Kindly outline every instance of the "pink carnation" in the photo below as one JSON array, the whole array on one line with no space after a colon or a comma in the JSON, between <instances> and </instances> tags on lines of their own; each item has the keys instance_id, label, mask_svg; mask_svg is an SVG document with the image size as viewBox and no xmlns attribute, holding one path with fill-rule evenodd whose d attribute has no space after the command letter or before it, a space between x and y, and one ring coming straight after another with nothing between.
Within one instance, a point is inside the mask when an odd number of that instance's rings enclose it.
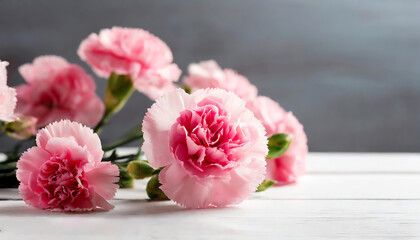
<instances>
[{"instance_id":1,"label":"pink carnation","mask_svg":"<svg viewBox=\"0 0 420 240\"><path fill-rule=\"evenodd\" d=\"M308 152L307 137L304 131L303 126L291 112L286 112L278 103L267 97L261 96L248 104L249 109L254 112L255 116L261 121L266 129L268 137L280 133L290 133L293 137L292 142L285 154L278 158L274 159L269 159L267 165L267 178L278 181L278 186L295 182L301 176L305 174L306 170L306 156Z\"/></svg>"},{"instance_id":2,"label":"pink carnation","mask_svg":"<svg viewBox=\"0 0 420 240\"><path fill-rule=\"evenodd\" d=\"M122 75L130 75L135 87L152 99L154 99L166 93L175 89L174 82L178 81L181 71L176 64L172 63L173 57L171 50L162 40L147 31L141 29L114 27L110 29L104 29L100 31L99 35L92 33L87 39L83 40L78 50L80 58L90 64L94 71L101 77L108 78L112 72Z\"/></svg>"},{"instance_id":3,"label":"pink carnation","mask_svg":"<svg viewBox=\"0 0 420 240\"><path fill-rule=\"evenodd\" d=\"M185 207L192 208L221 207L239 203L255 191L264 178L267 152L267 140L263 126L245 106L245 102L234 94L220 89L210 89L200 90L190 95L179 89L158 99L148 111L143 122L144 142L143 149L150 164L157 168L164 167L159 176L162 191L170 198Z\"/></svg>"},{"instance_id":4,"label":"pink carnation","mask_svg":"<svg viewBox=\"0 0 420 240\"><path fill-rule=\"evenodd\" d=\"M189 65L188 70L189 75L184 77L183 83L190 88L193 92L199 89L208 88L219 88L234 92L236 94L240 97L245 100L250 100L254 99L257 95L257 88L249 82L247 78L239 74L235 71L231 69L223 69L213 60L207 60L209 61L204 61L197 64L195 63Z\"/></svg>"},{"instance_id":5,"label":"pink carnation","mask_svg":"<svg viewBox=\"0 0 420 240\"><path fill-rule=\"evenodd\" d=\"M57 211L85 211L100 208L105 210L109 210L114 207L105 200L112 200L119 185L113 183L118 182L119 171L117 166L113 165L109 162L101 162L103 154L99 137L89 128L78 123L67 120L63 120L51 124L39 131L36 140L37 146L31 148L23 154L17 164L17 177L20 182L19 190L24 200L28 205L43 209L47 209Z\"/></svg>"},{"instance_id":6,"label":"pink carnation","mask_svg":"<svg viewBox=\"0 0 420 240\"><path fill-rule=\"evenodd\" d=\"M14 112L16 105L17 98L16 97L16 90L7 86L7 73L6 66L8 66L8 62L2 62L0 59L0 120L3 121L8 121L8 122L16 120L16 115L15 117Z\"/></svg>"},{"instance_id":7,"label":"pink carnation","mask_svg":"<svg viewBox=\"0 0 420 240\"><path fill-rule=\"evenodd\" d=\"M17 91L18 103L16 112L26 115L38 118L37 127L42 127L52 122L67 119L91 126L95 126L100 120L104 111L104 105L100 98L95 94L95 82L79 65L69 63L64 59L57 56L42 56L35 59L32 64L26 64L20 67L19 71L28 84L18 86Z\"/></svg>"}]
</instances>

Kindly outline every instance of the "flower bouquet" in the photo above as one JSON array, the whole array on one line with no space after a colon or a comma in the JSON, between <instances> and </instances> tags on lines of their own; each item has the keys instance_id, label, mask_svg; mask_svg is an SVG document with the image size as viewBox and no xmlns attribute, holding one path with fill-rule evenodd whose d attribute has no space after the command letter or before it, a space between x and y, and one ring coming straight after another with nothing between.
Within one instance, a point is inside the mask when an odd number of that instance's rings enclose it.
<instances>
[{"instance_id":1,"label":"flower bouquet","mask_svg":"<svg viewBox=\"0 0 420 240\"><path fill-rule=\"evenodd\" d=\"M24 201L30 206L53 211L86 211L98 209L109 210L114 207L107 201L113 199L118 187L133 187L134 179L149 178L146 190L151 200L169 199L187 208L222 207L239 203L256 191L263 191L273 185L278 186L293 183L305 173L305 163L308 150L306 136L303 127L292 113L286 111L268 97L258 96L257 88L245 77L231 69L223 69L213 60L190 64L181 84L176 84L182 72L174 62L171 50L161 39L142 29L113 27L90 35L79 45L78 54L93 70L100 77L108 79L104 100L95 94L95 81L83 68L58 56L39 56L32 62L18 68L26 83L14 88L7 86L6 62L0 62L0 116L2 133L19 141L15 148L6 153L6 157L0 164L0 187L18 187ZM114 114L118 113L136 90L156 101L148 110L141 125L133 123L133 130L110 144L102 145L99 135ZM139 143L136 154L121 155L115 149L133 142ZM23 143L33 145L28 150L21 149Z\"/></svg>"}]
</instances>

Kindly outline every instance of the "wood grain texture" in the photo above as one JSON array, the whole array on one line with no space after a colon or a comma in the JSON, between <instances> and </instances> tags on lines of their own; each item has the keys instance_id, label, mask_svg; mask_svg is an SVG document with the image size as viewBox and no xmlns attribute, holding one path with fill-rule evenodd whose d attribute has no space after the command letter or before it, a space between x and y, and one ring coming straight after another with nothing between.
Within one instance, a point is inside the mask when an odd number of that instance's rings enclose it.
<instances>
[{"instance_id":1,"label":"wood grain texture","mask_svg":"<svg viewBox=\"0 0 420 240\"><path fill-rule=\"evenodd\" d=\"M0 190L0 199L15 199L0 201L0 239L36 240L75 239L114 239L118 238L137 239L240 239L386 239L420 239L420 167L415 159L420 158L420 154L361 154L311 153L308 158L308 174L298 184L270 189L265 192L254 194L240 205L223 209L186 210L169 201L148 202L144 189L145 181L137 181L135 189L120 189L112 203L117 207L109 212L95 212L84 214L66 214L49 212L27 207L20 199L16 190ZM125 153L132 149L123 149Z\"/></svg>"}]
</instances>

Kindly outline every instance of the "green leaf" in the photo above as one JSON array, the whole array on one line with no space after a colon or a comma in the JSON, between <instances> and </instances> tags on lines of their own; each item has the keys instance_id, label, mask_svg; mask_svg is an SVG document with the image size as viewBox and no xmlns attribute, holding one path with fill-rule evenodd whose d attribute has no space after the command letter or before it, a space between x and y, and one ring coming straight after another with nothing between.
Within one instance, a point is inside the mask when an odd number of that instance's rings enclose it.
<instances>
[{"instance_id":1,"label":"green leaf","mask_svg":"<svg viewBox=\"0 0 420 240\"><path fill-rule=\"evenodd\" d=\"M257 191L257 192L261 192L266 190L272 186L277 182L273 180L268 180L266 179L258 186Z\"/></svg>"},{"instance_id":2,"label":"green leaf","mask_svg":"<svg viewBox=\"0 0 420 240\"><path fill-rule=\"evenodd\" d=\"M128 173L127 168L127 163L118 163L116 164L119 168L120 172L120 178L118 184L120 187L121 188L133 188L134 186L134 178Z\"/></svg>"},{"instance_id":3,"label":"green leaf","mask_svg":"<svg viewBox=\"0 0 420 240\"><path fill-rule=\"evenodd\" d=\"M152 176L155 170L153 167L144 161L140 160L135 160L137 161L132 161L128 164L127 169L128 173L133 177L136 179L143 179Z\"/></svg>"},{"instance_id":4,"label":"green leaf","mask_svg":"<svg viewBox=\"0 0 420 240\"><path fill-rule=\"evenodd\" d=\"M284 154L286 152L290 145L292 141L292 135L284 133L280 134L276 134L270 137L269 140L268 146L269 152L267 156L267 159L277 158Z\"/></svg>"},{"instance_id":5,"label":"green leaf","mask_svg":"<svg viewBox=\"0 0 420 240\"><path fill-rule=\"evenodd\" d=\"M125 104L133 92L134 88L133 84L129 75L119 75L112 72L109 78L106 89L105 96L105 100L104 98L107 113L115 113L119 111Z\"/></svg>"},{"instance_id":6,"label":"green leaf","mask_svg":"<svg viewBox=\"0 0 420 240\"><path fill-rule=\"evenodd\" d=\"M169 199L163 192L159 187L161 186L160 182L159 181L159 175L154 175L149 181L147 184L146 190L147 194L151 200L169 200Z\"/></svg>"}]
</instances>

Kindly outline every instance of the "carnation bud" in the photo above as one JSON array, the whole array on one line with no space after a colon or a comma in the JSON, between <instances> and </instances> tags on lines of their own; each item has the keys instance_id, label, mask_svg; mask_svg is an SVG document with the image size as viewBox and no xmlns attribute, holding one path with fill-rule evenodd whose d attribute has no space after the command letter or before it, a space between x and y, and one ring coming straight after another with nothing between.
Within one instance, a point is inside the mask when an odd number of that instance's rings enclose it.
<instances>
[{"instance_id":1,"label":"carnation bud","mask_svg":"<svg viewBox=\"0 0 420 240\"><path fill-rule=\"evenodd\" d=\"M120 178L118 184L120 188L133 188L134 186L134 178L128 173L127 168L127 163L119 163L115 164L119 167L120 173Z\"/></svg>"},{"instance_id":2,"label":"carnation bud","mask_svg":"<svg viewBox=\"0 0 420 240\"><path fill-rule=\"evenodd\" d=\"M11 122L5 122L2 127L2 130L9 136L15 139L19 140L23 140L35 135L37 130L36 129L37 118L30 116L20 115L20 114L17 116L18 120Z\"/></svg>"},{"instance_id":3,"label":"carnation bud","mask_svg":"<svg viewBox=\"0 0 420 240\"><path fill-rule=\"evenodd\" d=\"M161 184L159 181L159 175L156 174L150 179L147 185L146 190L147 194L151 200L169 200L169 199L160 188Z\"/></svg>"},{"instance_id":4,"label":"carnation bud","mask_svg":"<svg viewBox=\"0 0 420 240\"><path fill-rule=\"evenodd\" d=\"M155 170L155 169L146 162L141 160L135 160L137 161L132 161L128 164L127 169L128 173L133 177L136 179L143 179L152 176Z\"/></svg>"}]
</instances>

